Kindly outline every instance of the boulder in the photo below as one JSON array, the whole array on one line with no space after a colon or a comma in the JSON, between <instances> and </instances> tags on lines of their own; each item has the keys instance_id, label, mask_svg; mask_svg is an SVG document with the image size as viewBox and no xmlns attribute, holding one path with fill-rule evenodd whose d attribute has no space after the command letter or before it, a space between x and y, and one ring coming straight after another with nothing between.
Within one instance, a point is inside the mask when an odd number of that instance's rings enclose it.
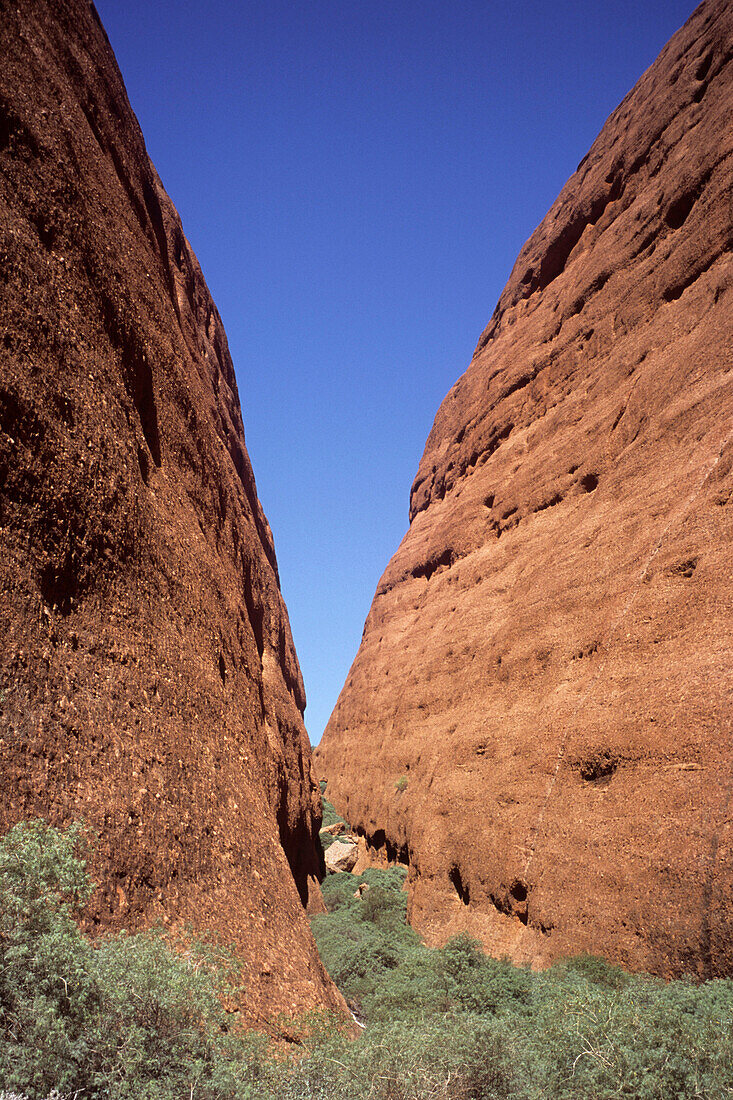
<instances>
[{"instance_id":1,"label":"boulder","mask_svg":"<svg viewBox=\"0 0 733 1100\"><path fill-rule=\"evenodd\" d=\"M226 937L241 955L245 1009L252 1022L342 1003L319 960L303 911L323 869L317 834L321 807L302 716L306 697L279 584L274 546L247 454L237 384L224 328L179 218L150 160L106 35L89 0L19 0L2 8L0 32L0 466L0 828L40 816L61 827L82 816L96 837L90 870L98 886L86 918L94 931L191 926L196 936Z\"/></svg>"},{"instance_id":2,"label":"boulder","mask_svg":"<svg viewBox=\"0 0 733 1100\"><path fill-rule=\"evenodd\" d=\"M335 841L326 849L325 856L326 869L328 873L351 872L356 864L359 850L357 844Z\"/></svg>"},{"instance_id":3,"label":"boulder","mask_svg":"<svg viewBox=\"0 0 733 1100\"><path fill-rule=\"evenodd\" d=\"M583 951L663 975L733 973L733 838L730 806L733 718L733 438L733 126L733 3L710 0L701 4L615 111L519 257L468 368L439 408L412 488L409 529L377 586L360 647L316 756L334 804L375 848L410 862L410 920L434 944L461 930L479 937L493 953L536 964Z\"/></svg>"}]
</instances>

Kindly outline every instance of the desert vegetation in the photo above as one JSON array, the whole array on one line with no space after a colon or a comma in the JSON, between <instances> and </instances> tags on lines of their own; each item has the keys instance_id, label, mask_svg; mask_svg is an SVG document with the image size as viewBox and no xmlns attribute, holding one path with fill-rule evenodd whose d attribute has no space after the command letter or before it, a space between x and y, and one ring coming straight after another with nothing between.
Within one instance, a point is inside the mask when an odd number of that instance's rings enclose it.
<instances>
[{"instance_id":1,"label":"desert vegetation","mask_svg":"<svg viewBox=\"0 0 733 1100\"><path fill-rule=\"evenodd\" d=\"M721 1099L733 1095L733 980L669 982L626 973L595 957L575 957L540 974L485 956L474 941L458 937L439 950L427 949L406 922L405 868L371 869L360 875L330 875L322 886L328 912L311 920L321 956L360 1022L358 1038L334 1018L315 1016L299 1021L288 1052L261 1035L244 1032L236 1014L221 1007L236 995L236 959L222 947L179 942L175 948L157 933L109 936L91 943L80 931L74 917L92 890L83 857L84 835L78 826L62 832L36 821L13 829L0 842L0 1091L32 1100L60 1097L154 1100L434 1100L565 1100L628 1097L640 1100Z\"/></svg>"}]
</instances>

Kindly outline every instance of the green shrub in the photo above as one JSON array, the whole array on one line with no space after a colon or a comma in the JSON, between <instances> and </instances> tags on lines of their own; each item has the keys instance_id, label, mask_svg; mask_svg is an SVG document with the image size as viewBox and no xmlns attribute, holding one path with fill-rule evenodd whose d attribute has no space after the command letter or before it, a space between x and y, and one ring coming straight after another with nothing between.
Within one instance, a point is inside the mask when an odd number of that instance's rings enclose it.
<instances>
[{"instance_id":1,"label":"green shrub","mask_svg":"<svg viewBox=\"0 0 733 1100\"><path fill-rule=\"evenodd\" d=\"M345 819L338 814L332 804L324 797L322 799L322 810L323 814L322 827L326 827L338 823L342 823L346 824Z\"/></svg>"},{"instance_id":2,"label":"green shrub","mask_svg":"<svg viewBox=\"0 0 733 1100\"><path fill-rule=\"evenodd\" d=\"M220 977L204 951L193 948L186 959L172 952L159 935L117 936L92 945L81 933L73 917L92 891L83 860L77 854L83 830L74 825L64 833L38 821L17 826L0 839L0 1089L44 1097L53 1089L90 1098L175 1100L193 1090L203 1100L249 1095L247 1050L227 1037L227 1019L217 995Z\"/></svg>"},{"instance_id":3,"label":"green shrub","mask_svg":"<svg viewBox=\"0 0 733 1100\"><path fill-rule=\"evenodd\" d=\"M733 1018L733 984L729 981L692 985L686 981L665 982L628 975L621 989L614 990L581 978L569 967L562 972L537 975L531 1026L524 1032L523 1083L529 1096L542 1087L559 1100L581 1097L607 1098L625 1096L646 1100L676 1100L690 1097L720 1098L729 1095L733 1080L732 1036Z\"/></svg>"},{"instance_id":4,"label":"green shrub","mask_svg":"<svg viewBox=\"0 0 733 1100\"><path fill-rule=\"evenodd\" d=\"M516 1100L720 1100L733 1094L733 981L668 982L628 973L590 954L567 959L540 973L486 956L478 943L465 936L456 937L440 949L428 950L406 923L405 869L394 868L328 877L323 889L329 912L312 920L314 934L324 962L349 1002L367 1021L367 1030L358 1042L339 1051L315 1047L291 1074L284 1097L320 1096L367 1100L415 1100L431 1097L510 1097ZM360 899L352 896L360 879L371 886Z\"/></svg>"},{"instance_id":5,"label":"green shrub","mask_svg":"<svg viewBox=\"0 0 733 1100\"><path fill-rule=\"evenodd\" d=\"M349 905L352 900L357 884L357 880L351 873L343 872L332 874L328 874L321 885L324 902L329 912L333 912L343 906ZM311 926L318 927L318 918L313 918Z\"/></svg>"},{"instance_id":6,"label":"green shrub","mask_svg":"<svg viewBox=\"0 0 733 1100\"><path fill-rule=\"evenodd\" d=\"M269 1084L278 1100L431 1100L438 1097L448 1100L502 1100L512 1095L511 1044L488 1022L461 1017L447 1017L373 1025L359 1042L348 1044L337 1038L317 1044L284 1075L280 1075Z\"/></svg>"},{"instance_id":7,"label":"green shrub","mask_svg":"<svg viewBox=\"0 0 733 1100\"><path fill-rule=\"evenodd\" d=\"M617 990L621 989L632 980L631 976L620 967L610 964L606 959L586 954L581 954L561 961L555 965L555 969L574 972L581 976L589 983Z\"/></svg>"},{"instance_id":8,"label":"green shrub","mask_svg":"<svg viewBox=\"0 0 733 1100\"><path fill-rule=\"evenodd\" d=\"M322 825L322 829L338 823L347 824L343 818L338 814L332 804L322 797L322 810L323 816ZM320 836L320 840L321 846L324 852L339 838L331 834L321 831Z\"/></svg>"},{"instance_id":9,"label":"green shrub","mask_svg":"<svg viewBox=\"0 0 733 1100\"><path fill-rule=\"evenodd\" d=\"M540 973L487 957L475 941L459 935L441 949L429 950L406 923L405 869L394 868L328 876L323 888L329 912L311 919L323 960L350 1003L367 1021L366 1031L354 1042L332 1018L315 1015L303 1021L295 1057L274 1056L263 1036L243 1036L220 1004L236 975L237 960L223 949L198 945L175 953L160 934L120 935L89 943L73 919L92 891L83 863L83 832L78 825L63 833L36 822L16 827L0 840L0 1100L52 1100L66 1100L289 1100L720 1100L733 1094L733 981L670 982L630 975L591 955L566 960ZM370 886L361 897L353 897L359 880Z\"/></svg>"}]
</instances>

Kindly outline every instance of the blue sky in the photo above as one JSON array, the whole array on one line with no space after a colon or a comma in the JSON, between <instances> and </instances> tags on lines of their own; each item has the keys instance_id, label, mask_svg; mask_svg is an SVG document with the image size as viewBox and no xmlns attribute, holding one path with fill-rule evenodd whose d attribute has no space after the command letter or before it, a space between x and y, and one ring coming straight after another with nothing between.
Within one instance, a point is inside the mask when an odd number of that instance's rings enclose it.
<instances>
[{"instance_id":1,"label":"blue sky","mask_svg":"<svg viewBox=\"0 0 733 1100\"><path fill-rule=\"evenodd\" d=\"M407 528L408 494L432 421L443 396L466 367L521 247L589 147L606 118L694 8L694 3L668 0L478 2L474 0L207 0L96 0L151 155L178 210L225 324L238 378L246 439L263 505L274 533L282 584L308 695L306 726L317 743L352 662L377 581Z\"/></svg>"}]
</instances>

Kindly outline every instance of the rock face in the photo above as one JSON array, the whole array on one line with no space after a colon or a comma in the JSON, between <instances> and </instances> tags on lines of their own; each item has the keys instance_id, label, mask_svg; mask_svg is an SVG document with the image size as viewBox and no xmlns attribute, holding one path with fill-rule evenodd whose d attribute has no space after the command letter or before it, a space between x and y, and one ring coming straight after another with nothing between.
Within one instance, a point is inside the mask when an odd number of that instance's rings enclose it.
<instances>
[{"instance_id":1,"label":"rock face","mask_svg":"<svg viewBox=\"0 0 733 1100\"><path fill-rule=\"evenodd\" d=\"M89 919L101 929L190 922L198 933L222 933L242 951L250 1018L335 1004L339 1000L318 959L302 909L322 867L318 835L320 804L303 723L304 689L279 584L272 536L259 502L245 445L237 387L223 327L173 206L152 167L104 31L89 0L0 0L0 630L0 826L40 815L60 825L82 816L98 834L93 873L100 885Z\"/></svg>"},{"instance_id":2,"label":"rock face","mask_svg":"<svg viewBox=\"0 0 733 1100\"><path fill-rule=\"evenodd\" d=\"M657 973L733 974L733 624L733 4L716 0L701 5L614 113L520 256L470 364L438 411L411 493L410 528L379 583L360 648L316 757L332 802L373 843L410 862L411 921L435 943L462 929L480 937L492 952L537 964L584 950Z\"/></svg>"}]
</instances>

